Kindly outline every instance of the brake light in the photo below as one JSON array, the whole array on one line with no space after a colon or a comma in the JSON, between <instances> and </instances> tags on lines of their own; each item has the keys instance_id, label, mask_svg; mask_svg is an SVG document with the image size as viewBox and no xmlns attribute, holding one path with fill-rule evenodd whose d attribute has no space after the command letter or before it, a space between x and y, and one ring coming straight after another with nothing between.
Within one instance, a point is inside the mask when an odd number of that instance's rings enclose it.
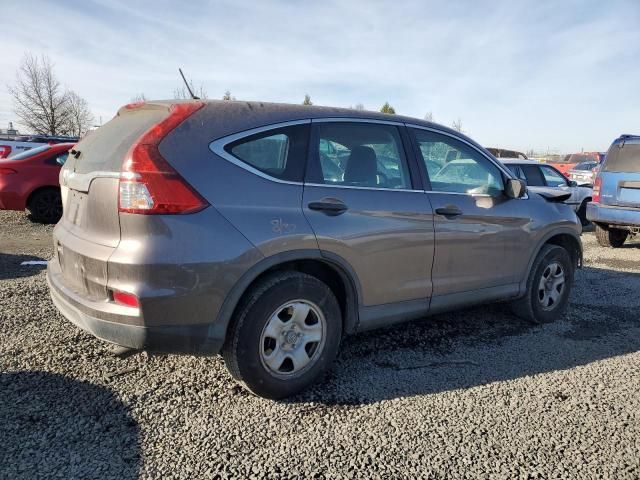
<instances>
[{"instance_id":1,"label":"brake light","mask_svg":"<svg viewBox=\"0 0 640 480\"><path fill-rule=\"evenodd\" d=\"M598 203L600 200L601 187L602 181L601 177L597 176L595 180L594 185L592 191L592 202Z\"/></svg>"},{"instance_id":2,"label":"brake light","mask_svg":"<svg viewBox=\"0 0 640 480\"><path fill-rule=\"evenodd\" d=\"M8 157L11 153L12 149L12 147L8 145L0 145L0 158L4 158Z\"/></svg>"},{"instance_id":3,"label":"brake light","mask_svg":"<svg viewBox=\"0 0 640 480\"><path fill-rule=\"evenodd\" d=\"M13 174L17 173L17 171L11 168L5 167L4 168L0 168L0 175L6 175Z\"/></svg>"},{"instance_id":4,"label":"brake light","mask_svg":"<svg viewBox=\"0 0 640 480\"><path fill-rule=\"evenodd\" d=\"M121 305L139 308L139 301L137 297L133 294L114 290L112 294L114 302Z\"/></svg>"},{"instance_id":5,"label":"brake light","mask_svg":"<svg viewBox=\"0 0 640 480\"><path fill-rule=\"evenodd\" d=\"M158 146L164 137L188 117L203 107L203 103L172 104L168 117L146 131L130 149L123 165L119 185L119 212L140 214L180 214L193 213L201 210L209 205L160 154Z\"/></svg>"},{"instance_id":6,"label":"brake light","mask_svg":"<svg viewBox=\"0 0 640 480\"><path fill-rule=\"evenodd\" d=\"M131 109L135 109L143 107L145 104L145 102L143 101L140 101L131 103L125 105L124 108L129 110Z\"/></svg>"}]
</instances>

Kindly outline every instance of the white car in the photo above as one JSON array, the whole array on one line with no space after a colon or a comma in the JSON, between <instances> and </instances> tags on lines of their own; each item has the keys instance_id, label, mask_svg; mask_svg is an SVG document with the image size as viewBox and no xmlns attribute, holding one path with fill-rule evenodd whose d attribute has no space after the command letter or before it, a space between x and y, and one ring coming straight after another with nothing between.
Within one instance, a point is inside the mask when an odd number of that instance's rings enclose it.
<instances>
[{"instance_id":1,"label":"white car","mask_svg":"<svg viewBox=\"0 0 640 480\"><path fill-rule=\"evenodd\" d=\"M586 217L586 211L587 203L591 201L592 195L592 187L580 186L575 181L567 179L560 171L550 165L528 160L512 158L514 159L499 158L500 161L519 178L526 182L529 191L541 193L549 189L565 191L571 195L564 203L568 204L573 208L580 220L583 226L589 223Z\"/></svg>"},{"instance_id":2,"label":"white car","mask_svg":"<svg viewBox=\"0 0 640 480\"><path fill-rule=\"evenodd\" d=\"M6 158L39 146L47 144L43 142L33 142L10 140L6 140L0 139L0 158Z\"/></svg>"}]
</instances>

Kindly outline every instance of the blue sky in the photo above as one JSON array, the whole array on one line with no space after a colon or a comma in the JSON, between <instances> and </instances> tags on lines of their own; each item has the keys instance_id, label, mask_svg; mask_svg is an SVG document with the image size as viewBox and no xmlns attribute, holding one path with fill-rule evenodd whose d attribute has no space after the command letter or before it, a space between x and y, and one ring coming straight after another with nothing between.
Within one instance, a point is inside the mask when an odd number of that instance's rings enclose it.
<instances>
[{"instance_id":1,"label":"blue sky","mask_svg":"<svg viewBox=\"0 0 640 480\"><path fill-rule=\"evenodd\" d=\"M227 89L239 99L300 103L307 92L315 104L347 107L359 103L374 111L388 100L400 113L421 118L430 110L436 122L448 125L460 117L464 131L484 145L556 151L604 150L619 133L640 133L640 1L453 1L449 2L356 0L350 1L133 1L66 1L2 0L3 27L0 37L0 127L15 119L6 86L14 82L15 72L25 52L49 55L62 82L88 100L96 117L106 121L136 94L143 93L149 98L169 98L180 83L176 67L181 66L197 85L203 85L211 98L220 98Z\"/></svg>"}]
</instances>

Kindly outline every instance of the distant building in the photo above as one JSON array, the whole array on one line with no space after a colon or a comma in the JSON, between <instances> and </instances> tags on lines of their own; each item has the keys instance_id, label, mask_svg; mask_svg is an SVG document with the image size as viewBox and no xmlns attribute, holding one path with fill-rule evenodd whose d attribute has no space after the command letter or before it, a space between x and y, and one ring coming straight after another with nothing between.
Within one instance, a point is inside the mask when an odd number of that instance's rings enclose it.
<instances>
[{"instance_id":1,"label":"distant building","mask_svg":"<svg viewBox=\"0 0 640 480\"><path fill-rule=\"evenodd\" d=\"M19 136L20 134L18 130L13 127L13 123L9 121L8 128L6 129L1 129L0 127L0 136L7 137L12 137Z\"/></svg>"}]
</instances>

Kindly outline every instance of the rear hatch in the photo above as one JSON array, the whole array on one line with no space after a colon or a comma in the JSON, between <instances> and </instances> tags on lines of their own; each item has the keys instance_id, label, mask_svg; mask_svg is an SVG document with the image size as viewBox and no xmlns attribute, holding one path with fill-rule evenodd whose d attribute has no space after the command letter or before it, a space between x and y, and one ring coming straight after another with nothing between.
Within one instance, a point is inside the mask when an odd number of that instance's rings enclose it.
<instances>
[{"instance_id":1,"label":"rear hatch","mask_svg":"<svg viewBox=\"0 0 640 480\"><path fill-rule=\"evenodd\" d=\"M627 138L623 137L612 145L607 154L604 164L601 169L600 174L601 187L600 200L601 204L626 207L640 208L640 137Z\"/></svg>"},{"instance_id":2,"label":"rear hatch","mask_svg":"<svg viewBox=\"0 0 640 480\"><path fill-rule=\"evenodd\" d=\"M95 300L107 298L107 265L108 259L120 242L120 226L118 206L119 180L123 163L133 145L152 127L160 122L168 115L170 103L155 103L123 107L113 119L81 140L71 152L60 174L60 180L63 203L63 216L54 233L54 247L65 285L75 291Z\"/></svg>"}]
</instances>

